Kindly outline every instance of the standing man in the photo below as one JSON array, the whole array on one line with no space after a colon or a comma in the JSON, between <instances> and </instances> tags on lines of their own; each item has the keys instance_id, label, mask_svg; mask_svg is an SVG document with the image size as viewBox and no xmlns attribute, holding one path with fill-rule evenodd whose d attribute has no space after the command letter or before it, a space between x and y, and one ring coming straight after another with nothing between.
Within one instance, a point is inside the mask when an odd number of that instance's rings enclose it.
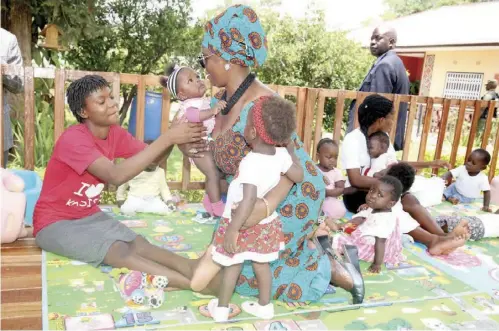
<instances>
[{"instance_id":1,"label":"standing man","mask_svg":"<svg viewBox=\"0 0 499 331\"><path fill-rule=\"evenodd\" d=\"M370 47L371 54L377 57L377 59L364 79L358 91L369 92L399 94L409 94L409 81L405 66L402 61L393 50L396 46L397 38L397 34L394 29L386 26L379 26L372 32ZM402 150L404 142L405 126L407 115L407 103L400 103L394 146L396 150ZM354 119L355 99L351 105L349 113L349 121L348 132L352 131L354 127Z\"/></svg>"},{"instance_id":2,"label":"standing man","mask_svg":"<svg viewBox=\"0 0 499 331\"><path fill-rule=\"evenodd\" d=\"M9 154L9 150L13 147L13 137L12 126L10 118L10 107L7 102L6 91L16 94L22 92L23 88L23 82L21 78L15 75L13 76L3 74L2 79L4 90L3 114L0 114L3 118L3 149L2 147L3 158L2 167L6 168ZM0 27L0 65L13 65L22 66L23 64L22 58L19 46L15 35Z\"/></svg>"},{"instance_id":3,"label":"standing man","mask_svg":"<svg viewBox=\"0 0 499 331\"><path fill-rule=\"evenodd\" d=\"M480 98L484 101L489 101L496 100L496 106L493 113L493 118L497 118L497 111L498 107L497 107L499 100L499 95L496 91L498 84L497 80L492 79L487 82L485 86L486 90L485 94ZM482 141L484 131L488 116L488 107L484 107L481 111L481 115L478 123L477 134L475 140L480 146ZM489 139L490 141L490 136Z\"/></svg>"}]
</instances>

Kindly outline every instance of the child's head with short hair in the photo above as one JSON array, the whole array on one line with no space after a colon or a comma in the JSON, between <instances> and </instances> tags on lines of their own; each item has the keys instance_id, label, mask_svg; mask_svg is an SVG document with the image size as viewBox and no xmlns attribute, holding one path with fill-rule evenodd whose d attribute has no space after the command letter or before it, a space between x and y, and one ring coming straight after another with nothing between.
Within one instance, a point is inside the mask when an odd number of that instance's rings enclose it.
<instances>
[{"instance_id":1,"label":"child's head with short hair","mask_svg":"<svg viewBox=\"0 0 499 331\"><path fill-rule=\"evenodd\" d=\"M163 87L167 88L172 96L182 101L194 98L200 98L204 96L206 92L206 87L204 82L192 68L175 65L170 65L165 72L165 76L160 77L160 83Z\"/></svg>"},{"instance_id":2,"label":"child's head with short hair","mask_svg":"<svg viewBox=\"0 0 499 331\"><path fill-rule=\"evenodd\" d=\"M387 152L390 144L389 136L384 132L382 131L377 131L369 136L368 145L368 151L371 158L376 158L383 154Z\"/></svg>"},{"instance_id":3,"label":"child's head with short hair","mask_svg":"<svg viewBox=\"0 0 499 331\"><path fill-rule=\"evenodd\" d=\"M473 150L471 154L466 158L465 165L466 169L469 174L477 174L481 171L485 170L490 162L491 161L491 157L488 151L482 148Z\"/></svg>"},{"instance_id":4,"label":"child's head with short hair","mask_svg":"<svg viewBox=\"0 0 499 331\"><path fill-rule=\"evenodd\" d=\"M71 111L79 123L83 123L88 121L100 126L110 126L119 123L119 112L117 103L115 101L108 83L104 78L98 75L87 75L72 82L67 89L67 101Z\"/></svg>"},{"instance_id":5,"label":"child's head with short hair","mask_svg":"<svg viewBox=\"0 0 499 331\"><path fill-rule=\"evenodd\" d=\"M415 180L416 172L414 168L409 164L405 162L401 162L391 165L388 169L386 175L394 177L398 179L401 183L403 188L402 193L408 192L412 186Z\"/></svg>"},{"instance_id":6,"label":"child's head with short hair","mask_svg":"<svg viewBox=\"0 0 499 331\"><path fill-rule=\"evenodd\" d=\"M251 110L248 114L247 123L244 133L244 137L248 144L253 145L256 143L263 143L269 145L277 145L282 146L288 144L292 135L296 128L296 114L295 105L288 101L278 96L270 96L258 99L254 104Z\"/></svg>"},{"instance_id":7,"label":"child's head with short hair","mask_svg":"<svg viewBox=\"0 0 499 331\"><path fill-rule=\"evenodd\" d=\"M317 145L317 155L319 162L319 166L323 168L324 170L328 171L332 170L337 167L337 162L339 151L339 146L337 142L329 138L322 138Z\"/></svg>"},{"instance_id":8,"label":"child's head with short hair","mask_svg":"<svg viewBox=\"0 0 499 331\"><path fill-rule=\"evenodd\" d=\"M380 179L376 184L372 186L368 193L366 197L366 202L368 206L374 210L383 210L387 211L391 209L397 202L400 198L403 190L403 187L400 181L395 177L386 175Z\"/></svg>"}]
</instances>

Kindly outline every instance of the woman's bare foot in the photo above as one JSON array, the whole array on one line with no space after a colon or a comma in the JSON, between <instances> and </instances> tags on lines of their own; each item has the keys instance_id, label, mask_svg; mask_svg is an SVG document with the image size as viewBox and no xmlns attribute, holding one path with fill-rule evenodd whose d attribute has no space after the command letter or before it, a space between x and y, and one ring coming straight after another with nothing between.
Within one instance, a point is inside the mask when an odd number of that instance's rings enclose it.
<instances>
[{"instance_id":1,"label":"woman's bare foot","mask_svg":"<svg viewBox=\"0 0 499 331\"><path fill-rule=\"evenodd\" d=\"M436 236L436 238L428 248L428 252L432 255L447 255L459 247L463 246L466 242L469 237L470 236L463 235L459 236L450 236L442 237Z\"/></svg>"}]
</instances>

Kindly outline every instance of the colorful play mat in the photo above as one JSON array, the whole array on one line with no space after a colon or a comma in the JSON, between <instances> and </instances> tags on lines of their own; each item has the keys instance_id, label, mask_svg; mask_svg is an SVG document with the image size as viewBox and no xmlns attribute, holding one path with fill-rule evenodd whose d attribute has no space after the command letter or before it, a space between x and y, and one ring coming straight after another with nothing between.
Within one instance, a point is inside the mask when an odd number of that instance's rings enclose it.
<instances>
[{"instance_id":1,"label":"colorful play mat","mask_svg":"<svg viewBox=\"0 0 499 331\"><path fill-rule=\"evenodd\" d=\"M272 321L259 321L241 310L241 304L251 298L234 295L231 310L231 323L223 324L214 323L207 312L206 306L211 297L197 294L189 291L164 292L162 278L145 277L139 272L115 269L105 266L96 268L49 253L43 253L43 314L45 330L92 330L136 328L142 329L193 330L316 330L334 329L357 330L377 329L386 330L416 330L421 329L444 330L478 329L483 330L499 330L499 239L490 239L477 242L472 242L446 257L430 257L423 245L405 243L404 253L407 257L406 263L391 269L384 268L381 274L376 275L367 273L368 263L361 264L366 286L366 298L361 306L352 306L350 294L338 288L330 287L320 302L286 303L274 302L276 315ZM119 219L155 244L189 258L198 258L212 237L213 225L201 224L194 221L198 206L190 206L186 209L162 217L142 214L134 217L124 217L109 209ZM445 214L474 215L480 212L480 204L455 206L445 203L430 209L433 215Z\"/></svg>"}]
</instances>

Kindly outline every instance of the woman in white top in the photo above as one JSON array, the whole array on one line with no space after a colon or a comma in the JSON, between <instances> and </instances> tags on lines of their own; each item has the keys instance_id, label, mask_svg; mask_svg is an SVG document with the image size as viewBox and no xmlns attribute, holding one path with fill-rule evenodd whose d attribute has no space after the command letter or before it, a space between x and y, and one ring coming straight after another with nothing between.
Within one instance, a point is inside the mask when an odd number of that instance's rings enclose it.
<instances>
[{"instance_id":1,"label":"woman in white top","mask_svg":"<svg viewBox=\"0 0 499 331\"><path fill-rule=\"evenodd\" d=\"M364 204L368 189L377 182L376 178L361 175L370 165L371 159L368 152L367 143L367 138L371 134L378 131L390 132L394 121L393 102L379 95L369 95L359 107L358 113L360 127L347 134L343 140L341 151L341 165L347 172L347 177L343 199L347 210L356 213L359 207ZM456 230L448 237L427 211L412 194L406 193L401 200L403 208L411 217L407 217L407 222L401 221L401 233L408 233L416 240L432 248L436 245L437 249L430 249L435 254L441 253L439 240L448 239L455 236ZM431 162L412 162L412 166L417 168L434 167L432 168L448 167L448 162L436 160ZM458 237L463 234L464 228L460 226L457 231ZM396 154L391 143L387 153Z\"/></svg>"}]
</instances>

